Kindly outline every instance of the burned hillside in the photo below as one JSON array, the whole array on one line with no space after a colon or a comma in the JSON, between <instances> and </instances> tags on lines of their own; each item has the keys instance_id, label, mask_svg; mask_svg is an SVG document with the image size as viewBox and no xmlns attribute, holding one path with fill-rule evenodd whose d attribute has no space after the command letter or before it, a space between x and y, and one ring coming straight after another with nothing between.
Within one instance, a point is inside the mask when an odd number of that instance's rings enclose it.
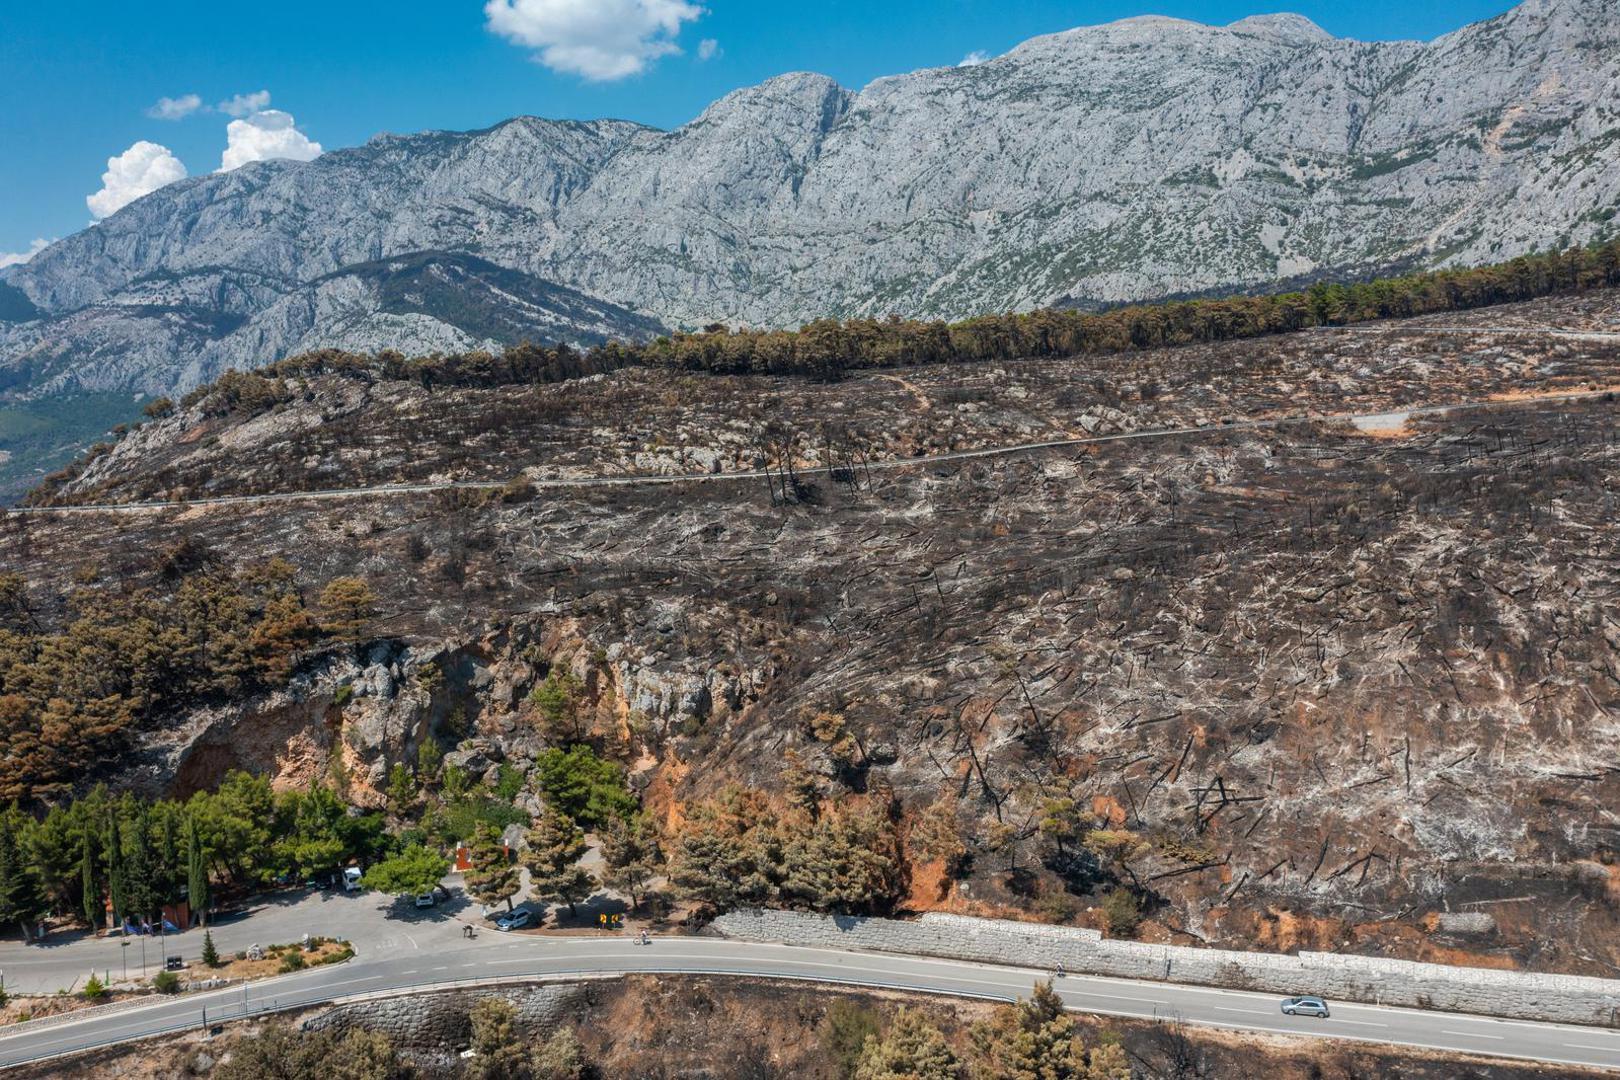
<instances>
[{"instance_id":1,"label":"burned hillside","mask_svg":"<svg viewBox=\"0 0 1620 1080\"><path fill-rule=\"evenodd\" d=\"M1611 339L1485 334L1518 321L1612 332L1620 305L1610 293L1474 314L1479 334L1325 332L1129 356L877 374L834 384L630 372L554 387L436 393L335 381L257 416L183 414L136 432L55 497L94 500L267 491L296 452L315 463L291 486L336 487L443 476L483 478L684 471L694 449L734 446L721 471L774 462L763 427L795 447L791 484L743 478L663 485L434 492L64 516L10 515L0 526L0 570L22 574L29 619L60 627L75 588L111 595L165 587L163 554L184 543L200 561L241 569L285 559L308 597L337 577L361 577L377 595L361 641L312 647L281 687L191 700L144 724L100 771L148 786L198 787L237 765L304 779L332 754L346 761L359 802L427 737L521 765L541 740L526 695L552 669L578 673L591 703L591 735L670 821L732 781L785 797L790 785L896 801L903 829L948 819L964 850L947 868L913 850L907 906L1017 912L1098 925L1121 886L1141 899L1144 936L1264 948L1317 947L1602 974L1619 965L1620 695L1614 403L1606 397L1544 402L1534 395L1620 385ZM1215 429L873 471L859 462L1087 431L1087 415L1123 431L1214 424ZM1500 405L1397 418L1370 430L1328 419L1220 431L1223 417L1370 412L1496 397ZM865 433L855 466L826 469L822 424Z\"/></svg>"},{"instance_id":2,"label":"burned hillside","mask_svg":"<svg viewBox=\"0 0 1620 1080\"><path fill-rule=\"evenodd\" d=\"M789 453L802 464L865 463L1011 445L1288 416L1378 413L1419 406L1612 388L1620 367L1620 290L1603 290L1442 316L1115 355L929 366L861 373L833 384L770 376L720 376L636 367L567 381L480 386L447 386L383 377L364 365L299 376L234 375L188 407L153 410L161 415L37 492L32 501L61 504L197 498L404 483L723 473L756 469ZM1566 328L1562 336L1523 333L1537 326Z\"/></svg>"}]
</instances>

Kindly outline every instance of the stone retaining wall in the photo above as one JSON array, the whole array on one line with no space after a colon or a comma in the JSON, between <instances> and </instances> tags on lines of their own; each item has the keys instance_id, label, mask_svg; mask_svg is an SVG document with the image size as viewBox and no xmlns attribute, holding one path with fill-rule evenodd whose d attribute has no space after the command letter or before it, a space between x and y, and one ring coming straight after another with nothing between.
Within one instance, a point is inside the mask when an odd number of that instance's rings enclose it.
<instances>
[{"instance_id":1,"label":"stone retaining wall","mask_svg":"<svg viewBox=\"0 0 1620 1080\"><path fill-rule=\"evenodd\" d=\"M1288 994L1317 993L1332 999L1380 1003L1530 1020L1620 1026L1620 981L1568 975L1528 973L1443 965L1342 954L1304 952L1294 955L1243 952L1103 939L1098 931L932 913L913 921L751 910L723 914L712 926L723 935L737 939L936 956L1051 970L1060 963L1070 972L1156 980Z\"/></svg>"},{"instance_id":2,"label":"stone retaining wall","mask_svg":"<svg viewBox=\"0 0 1620 1080\"><path fill-rule=\"evenodd\" d=\"M356 1028L387 1034L402 1050L439 1051L466 1045L470 1036L469 1011L480 998L495 996L510 1002L516 1008L515 1028L526 1037L543 1036L554 1030L567 1015L587 1006L593 988L583 984L547 984L453 990L379 998L336 1005L306 1020L301 1026L304 1031L334 1030L340 1033Z\"/></svg>"}]
</instances>

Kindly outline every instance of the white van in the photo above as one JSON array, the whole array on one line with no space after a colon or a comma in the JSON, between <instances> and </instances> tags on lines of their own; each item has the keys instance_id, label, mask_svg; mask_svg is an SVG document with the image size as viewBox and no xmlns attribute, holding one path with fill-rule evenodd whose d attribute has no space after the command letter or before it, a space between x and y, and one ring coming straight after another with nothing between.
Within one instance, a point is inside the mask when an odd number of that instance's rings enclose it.
<instances>
[{"instance_id":1,"label":"white van","mask_svg":"<svg viewBox=\"0 0 1620 1080\"><path fill-rule=\"evenodd\" d=\"M361 881L364 872L359 867L351 866L344 869L343 874L343 883L346 892L362 891Z\"/></svg>"}]
</instances>

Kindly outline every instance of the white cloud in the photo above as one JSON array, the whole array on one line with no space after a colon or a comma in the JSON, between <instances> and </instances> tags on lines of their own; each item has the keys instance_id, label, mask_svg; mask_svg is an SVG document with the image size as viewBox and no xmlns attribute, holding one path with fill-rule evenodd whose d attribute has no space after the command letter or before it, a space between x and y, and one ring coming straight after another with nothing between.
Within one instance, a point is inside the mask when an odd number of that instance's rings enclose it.
<instances>
[{"instance_id":1,"label":"white cloud","mask_svg":"<svg viewBox=\"0 0 1620 1080\"><path fill-rule=\"evenodd\" d=\"M485 9L488 29L516 43L538 50L535 59L551 69L597 81L610 81L638 74L657 58L681 52L675 41L685 23L699 19L705 12L702 7L687 0L486 0Z\"/></svg>"},{"instance_id":2,"label":"white cloud","mask_svg":"<svg viewBox=\"0 0 1620 1080\"><path fill-rule=\"evenodd\" d=\"M193 93L174 98L162 97L145 111L148 116L155 119L177 121L188 116L202 108L202 101L199 95Z\"/></svg>"},{"instance_id":3,"label":"white cloud","mask_svg":"<svg viewBox=\"0 0 1620 1080\"><path fill-rule=\"evenodd\" d=\"M267 109L271 101L271 94L267 89L245 94L238 94L214 106L220 112L233 117L242 118Z\"/></svg>"},{"instance_id":4,"label":"white cloud","mask_svg":"<svg viewBox=\"0 0 1620 1080\"><path fill-rule=\"evenodd\" d=\"M231 171L251 162L276 159L310 161L322 154L322 147L296 129L294 119L290 114L277 110L266 110L241 119L232 120L227 127L228 144L222 156L219 172Z\"/></svg>"},{"instance_id":5,"label":"white cloud","mask_svg":"<svg viewBox=\"0 0 1620 1080\"><path fill-rule=\"evenodd\" d=\"M35 238L24 253L12 253L0 252L0 269L11 266L27 263L35 255L46 248L50 242L42 238Z\"/></svg>"},{"instance_id":6,"label":"white cloud","mask_svg":"<svg viewBox=\"0 0 1620 1080\"><path fill-rule=\"evenodd\" d=\"M697 51L697 58L701 61L706 62L720 56L722 51L717 39L705 38L700 41Z\"/></svg>"},{"instance_id":7,"label":"white cloud","mask_svg":"<svg viewBox=\"0 0 1620 1080\"><path fill-rule=\"evenodd\" d=\"M108 167L102 178L102 189L86 198L86 202L92 214L98 219L107 217L139 198L168 184L187 177L187 169L165 146L142 140L135 143L125 152L108 160Z\"/></svg>"},{"instance_id":8,"label":"white cloud","mask_svg":"<svg viewBox=\"0 0 1620 1080\"><path fill-rule=\"evenodd\" d=\"M959 67L968 67L977 66L986 62L991 57L983 50L976 50L966 55L957 65Z\"/></svg>"}]
</instances>

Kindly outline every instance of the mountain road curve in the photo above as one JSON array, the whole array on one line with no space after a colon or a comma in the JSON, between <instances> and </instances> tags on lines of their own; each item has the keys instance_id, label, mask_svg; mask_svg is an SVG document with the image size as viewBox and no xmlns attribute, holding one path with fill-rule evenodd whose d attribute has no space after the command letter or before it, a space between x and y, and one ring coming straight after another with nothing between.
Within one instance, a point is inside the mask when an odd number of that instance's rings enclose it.
<instances>
[{"instance_id":1,"label":"mountain road curve","mask_svg":"<svg viewBox=\"0 0 1620 1080\"><path fill-rule=\"evenodd\" d=\"M1050 977L1051 972L954 960L747 942L706 937L657 938L644 947L628 937L560 938L487 932L477 939L446 944L436 950L363 956L351 962L216 991L196 993L60 1021L7 1036L0 1029L0 1068L249 1017L369 996L471 985L505 984L639 973L715 975L796 980L1003 1000L1027 996L1035 982ZM1278 1034L1387 1043L1439 1051L1508 1057L1620 1071L1620 1030L1513 1021L1400 1008L1333 1003L1330 1019L1283 1016L1275 994L1068 974L1054 981L1068 1007L1084 1012Z\"/></svg>"},{"instance_id":2,"label":"mountain road curve","mask_svg":"<svg viewBox=\"0 0 1620 1080\"><path fill-rule=\"evenodd\" d=\"M1595 389L1559 391L1508 398L1411 405L1392 404L1370 413L1296 413L1240 419L1200 425L1145 429L1121 433L1030 442L871 462L861 468L874 472L924 468L949 463L1043 451L1131 441L1193 436L1222 431L1254 431L1307 423L1352 423L1383 418L1398 413L1406 417L1440 416L1451 412L1475 409L1500 409L1600 398L1620 393L1620 386ZM397 496L458 489L495 491L507 487L508 480L430 482L159 501L0 508L0 513L36 516L59 516L101 513L137 513L206 507ZM764 480L770 475L764 469L716 473L644 474L531 479L535 490L582 489Z\"/></svg>"}]
</instances>

